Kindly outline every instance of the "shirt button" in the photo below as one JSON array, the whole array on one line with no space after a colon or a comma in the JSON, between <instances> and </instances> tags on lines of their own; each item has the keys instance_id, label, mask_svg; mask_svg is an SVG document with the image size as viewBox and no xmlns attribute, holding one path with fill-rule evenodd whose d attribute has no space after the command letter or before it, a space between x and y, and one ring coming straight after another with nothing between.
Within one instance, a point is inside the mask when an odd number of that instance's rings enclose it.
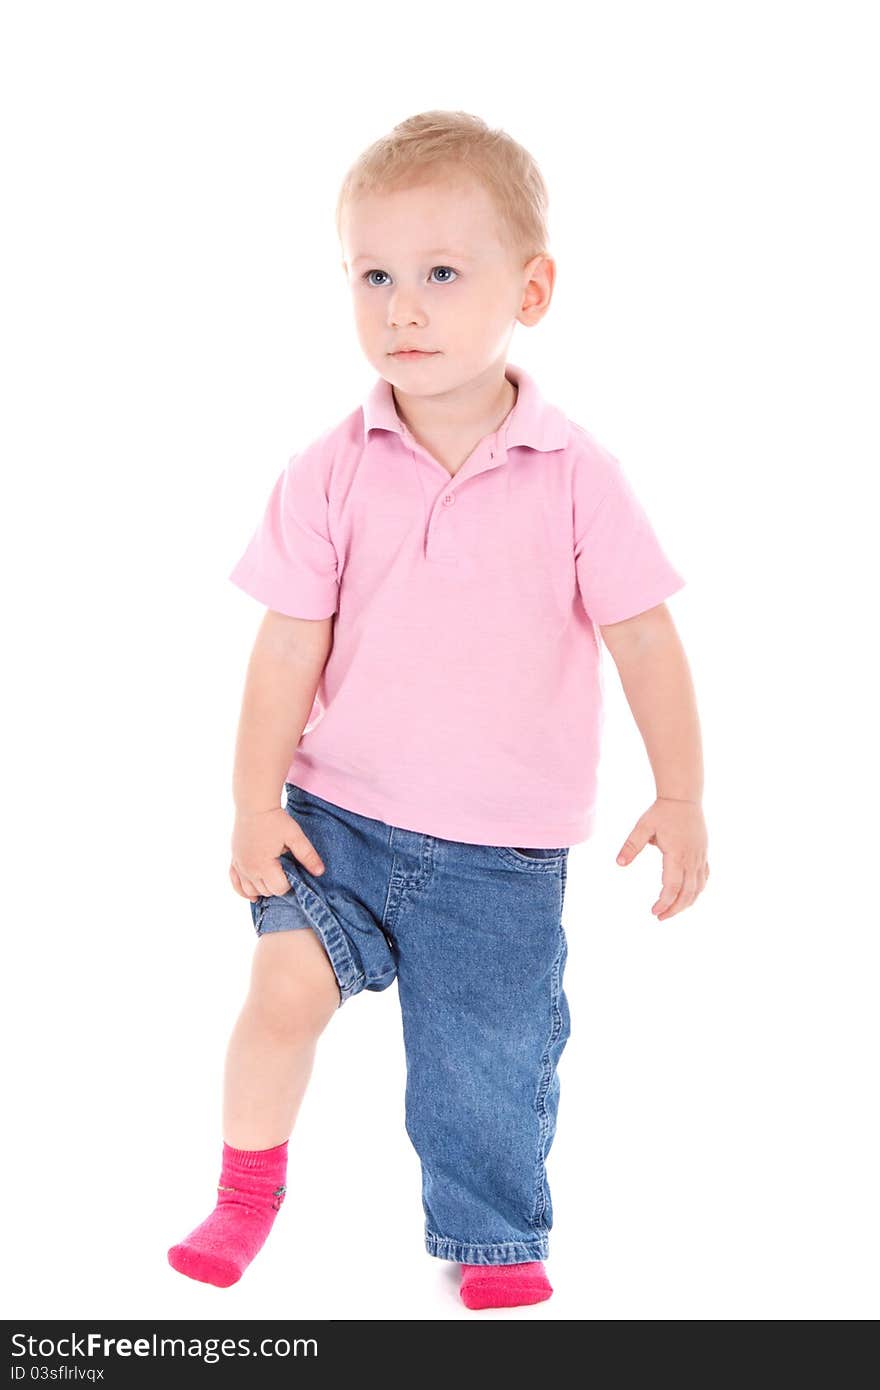
<instances>
[{"instance_id":1,"label":"shirt button","mask_svg":"<svg viewBox=\"0 0 880 1390\"><path fill-rule=\"evenodd\" d=\"M455 497L453 493L447 493L443 498L443 504L448 506L455 502Z\"/></svg>"}]
</instances>

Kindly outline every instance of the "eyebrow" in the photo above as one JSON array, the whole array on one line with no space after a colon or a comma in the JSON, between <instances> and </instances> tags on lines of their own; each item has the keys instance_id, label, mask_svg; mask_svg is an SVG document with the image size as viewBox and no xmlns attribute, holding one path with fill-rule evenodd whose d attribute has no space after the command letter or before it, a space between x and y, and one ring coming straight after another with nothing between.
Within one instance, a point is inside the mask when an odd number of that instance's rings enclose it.
<instances>
[{"instance_id":1,"label":"eyebrow","mask_svg":"<svg viewBox=\"0 0 880 1390\"><path fill-rule=\"evenodd\" d=\"M426 259L433 256L449 256L456 260L467 261L472 259L468 254L448 248L438 248L424 253ZM369 253L357 256L350 264L356 265L363 261L379 261L384 258Z\"/></svg>"}]
</instances>

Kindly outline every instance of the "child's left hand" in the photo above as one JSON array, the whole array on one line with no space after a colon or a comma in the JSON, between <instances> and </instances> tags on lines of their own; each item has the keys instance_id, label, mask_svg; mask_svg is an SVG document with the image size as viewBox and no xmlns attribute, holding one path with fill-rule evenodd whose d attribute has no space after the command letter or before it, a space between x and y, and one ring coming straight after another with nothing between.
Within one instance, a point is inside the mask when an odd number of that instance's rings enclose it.
<instances>
[{"instance_id":1,"label":"child's left hand","mask_svg":"<svg viewBox=\"0 0 880 1390\"><path fill-rule=\"evenodd\" d=\"M659 797L636 824L617 858L617 864L629 865L646 844L654 844L662 851L663 859L661 895L651 909L659 920L664 920L692 905L704 887L709 874L707 858L707 831L700 803Z\"/></svg>"}]
</instances>

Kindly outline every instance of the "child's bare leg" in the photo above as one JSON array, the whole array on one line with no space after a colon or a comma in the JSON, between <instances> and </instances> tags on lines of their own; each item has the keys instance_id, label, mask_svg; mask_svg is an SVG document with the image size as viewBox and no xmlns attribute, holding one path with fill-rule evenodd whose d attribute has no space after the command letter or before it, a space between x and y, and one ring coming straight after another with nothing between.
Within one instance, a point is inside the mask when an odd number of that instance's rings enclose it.
<instances>
[{"instance_id":1,"label":"child's bare leg","mask_svg":"<svg viewBox=\"0 0 880 1390\"><path fill-rule=\"evenodd\" d=\"M191 1278L224 1287L236 1282L265 1242L286 1193L287 1144L311 1071L318 1037L339 1006L340 992L330 961L314 931L307 929L267 933L260 937L254 953L250 989L230 1039L225 1069L223 1159L216 1207L184 1240L167 1251L172 1267Z\"/></svg>"},{"instance_id":2,"label":"child's bare leg","mask_svg":"<svg viewBox=\"0 0 880 1390\"><path fill-rule=\"evenodd\" d=\"M291 1133L312 1069L318 1037L338 1009L340 998L338 983L322 943L311 929L267 933L258 939L253 958L250 989L231 1036L226 1057L223 1115L223 1136L227 1144L241 1150L262 1150L281 1144Z\"/></svg>"}]
</instances>

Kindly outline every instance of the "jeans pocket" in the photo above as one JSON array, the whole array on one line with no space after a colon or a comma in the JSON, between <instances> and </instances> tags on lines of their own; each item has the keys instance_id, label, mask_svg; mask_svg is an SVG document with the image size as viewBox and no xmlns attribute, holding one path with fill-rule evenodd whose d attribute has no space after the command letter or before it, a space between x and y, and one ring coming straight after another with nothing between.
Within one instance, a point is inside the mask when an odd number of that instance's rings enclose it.
<instances>
[{"instance_id":1,"label":"jeans pocket","mask_svg":"<svg viewBox=\"0 0 880 1390\"><path fill-rule=\"evenodd\" d=\"M513 852L519 855L529 858L547 858L560 857L564 852L564 847L548 849L542 848L519 848L513 847Z\"/></svg>"},{"instance_id":2,"label":"jeans pocket","mask_svg":"<svg viewBox=\"0 0 880 1390\"><path fill-rule=\"evenodd\" d=\"M557 869L566 862L570 847L546 848L538 848L503 846L493 846L496 852L508 863L521 868L533 870L548 869Z\"/></svg>"}]
</instances>

